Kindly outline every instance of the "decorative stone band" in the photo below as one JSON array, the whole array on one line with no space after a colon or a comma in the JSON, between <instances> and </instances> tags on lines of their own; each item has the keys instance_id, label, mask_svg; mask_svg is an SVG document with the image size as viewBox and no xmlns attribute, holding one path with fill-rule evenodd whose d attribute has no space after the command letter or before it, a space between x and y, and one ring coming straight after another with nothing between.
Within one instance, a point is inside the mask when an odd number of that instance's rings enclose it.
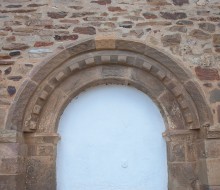
<instances>
[{"instance_id":1,"label":"decorative stone band","mask_svg":"<svg viewBox=\"0 0 220 190\"><path fill-rule=\"evenodd\" d=\"M220 125L216 125L218 126L212 126L208 128L207 127L207 131L206 138L211 139L220 139Z\"/></svg>"},{"instance_id":2,"label":"decorative stone band","mask_svg":"<svg viewBox=\"0 0 220 190\"><path fill-rule=\"evenodd\" d=\"M56 117L58 119L64 108L73 97L77 95L82 91L92 86L102 84L112 84L114 83L127 85L131 85L141 90L149 95L159 106L169 127L175 126L180 129L196 129L205 123L212 123L212 118L208 107L201 93L198 89L196 83L191 79L185 70L180 67L177 63L162 53L140 42L123 39L118 39L112 37L100 37L79 42L68 46L63 50L36 67L29 76L30 79L26 80L19 91L9 112L9 117L7 121L7 127L22 131L30 132L38 130L40 121L53 113L44 112L51 98L56 98L62 94L65 100L59 110L51 111L57 113ZM63 87L69 83L69 91L65 91ZM47 128L52 127L49 125L55 125L49 122Z\"/></svg>"}]
</instances>

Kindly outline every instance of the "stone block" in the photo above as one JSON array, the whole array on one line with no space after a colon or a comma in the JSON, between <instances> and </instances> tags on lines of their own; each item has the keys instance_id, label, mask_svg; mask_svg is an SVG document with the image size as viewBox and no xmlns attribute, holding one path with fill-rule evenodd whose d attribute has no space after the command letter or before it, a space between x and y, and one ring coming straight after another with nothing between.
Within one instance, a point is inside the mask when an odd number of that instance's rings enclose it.
<instances>
[{"instance_id":1,"label":"stone block","mask_svg":"<svg viewBox=\"0 0 220 190\"><path fill-rule=\"evenodd\" d=\"M178 141L180 142L170 142L167 144L168 146L167 145L168 149L168 158L169 162L172 162L185 161L185 143L182 141Z\"/></svg>"},{"instance_id":2,"label":"stone block","mask_svg":"<svg viewBox=\"0 0 220 190\"><path fill-rule=\"evenodd\" d=\"M207 183L211 186L220 186L220 161L219 157L218 159L208 159L210 158L206 159L207 166L207 170L208 182L210 183Z\"/></svg>"}]
</instances>

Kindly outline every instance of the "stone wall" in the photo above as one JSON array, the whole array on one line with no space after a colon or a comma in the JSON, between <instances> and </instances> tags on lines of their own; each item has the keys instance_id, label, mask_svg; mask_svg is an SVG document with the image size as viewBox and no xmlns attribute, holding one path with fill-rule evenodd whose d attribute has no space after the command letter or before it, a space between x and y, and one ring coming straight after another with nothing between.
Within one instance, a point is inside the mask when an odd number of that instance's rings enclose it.
<instances>
[{"instance_id":1,"label":"stone wall","mask_svg":"<svg viewBox=\"0 0 220 190\"><path fill-rule=\"evenodd\" d=\"M17 181L24 179L25 168L20 167L24 161L24 157L20 156L28 150L22 139L17 137L22 134L9 130L6 121L8 117L14 117L9 114L9 109L15 101L15 97L24 81L30 77L29 73L35 70L39 64L46 60L51 56L82 39L105 37L128 39L141 42L156 49L166 55L170 57L182 66L189 74L192 79L197 82L202 95L209 106L213 117L213 123L201 126L200 127L208 131L204 140L201 146L205 149L201 156L206 159L205 167L199 172L206 183L201 187L207 189L220 190L220 174L219 170L220 160L219 140L220 132L220 4L219 0L107 0L0 0L0 47L0 142L5 142L0 144L0 189L19 189ZM15 174L22 174L15 178ZM10 188L6 185L10 184ZM205 177L202 175L209 175Z\"/></svg>"}]
</instances>

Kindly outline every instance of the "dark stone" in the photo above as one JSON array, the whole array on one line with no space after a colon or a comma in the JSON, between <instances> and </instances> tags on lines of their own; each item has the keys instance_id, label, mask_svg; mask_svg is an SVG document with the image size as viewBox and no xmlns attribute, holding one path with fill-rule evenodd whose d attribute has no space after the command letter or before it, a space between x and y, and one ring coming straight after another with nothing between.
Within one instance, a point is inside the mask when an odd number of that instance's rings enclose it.
<instances>
[{"instance_id":1,"label":"dark stone","mask_svg":"<svg viewBox=\"0 0 220 190\"><path fill-rule=\"evenodd\" d=\"M22 7L22 5L7 5L6 8L18 8Z\"/></svg>"},{"instance_id":2,"label":"dark stone","mask_svg":"<svg viewBox=\"0 0 220 190\"><path fill-rule=\"evenodd\" d=\"M215 89L211 91L210 94L210 102L213 103L220 102L220 89Z\"/></svg>"},{"instance_id":3,"label":"dark stone","mask_svg":"<svg viewBox=\"0 0 220 190\"><path fill-rule=\"evenodd\" d=\"M38 7L47 5L49 4L36 4L35 3L27 5L27 7Z\"/></svg>"},{"instance_id":4,"label":"dark stone","mask_svg":"<svg viewBox=\"0 0 220 190\"><path fill-rule=\"evenodd\" d=\"M91 3L96 3L100 5L104 5L111 4L111 0L99 0L95 1L91 1Z\"/></svg>"},{"instance_id":5,"label":"dark stone","mask_svg":"<svg viewBox=\"0 0 220 190\"><path fill-rule=\"evenodd\" d=\"M78 35L74 34L72 35L61 35L63 36L59 35L55 35L54 39L58 41L70 40L74 40L78 39Z\"/></svg>"},{"instance_id":6,"label":"dark stone","mask_svg":"<svg viewBox=\"0 0 220 190\"><path fill-rule=\"evenodd\" d=\"M185 4L189 4L189 0L172 0L174 5L176 5L181 6Z\"/></svg>"},{"instance_id":7,"label":"dark stone","mask_svg":"<svg viewBox=\"0 0 220 190\"><path fill-rule=\"evenodd\" d=\"M193 22L188 20L180 20L175 23L178 25L193 25Z\"/></svg>"},{"instance_id":8,"label":"dark stone","mask_svg":"<svg viewBox=\"0 0 220 190\"><path fill-rule=\"evenodd\" d=\"M70 6L68 7L76 10L80 10L84 7L80 6Z\"/></svg>"},{"instance_id":9,"label":"dark stone","mask_svg":"<svg viewBox=\"0 0 220 190\"><path fill-rule=\"evenodd\" d=\"M211 38L211 35L204 32L200 30L196 29L195 29L191 31L189 35L198 39L202 40L206 40Z\"/></svg>"},{"instance_id":10,"label":"dark stone","mask_svg":"<svg viewBox=\"0 0 220 190\"><path fill-rule=\"evenodd\" d=\"M132 28L133 24L133 22L129 21L124 21L120 23L119 22L119 27L128 28Z\"/></svg>"},{"instance_id":11,"label":"dark stone","mask_svg":"<svg viewBox=\"0 0 220 190\"><path fill-rule=\"evenodd\" d=\"M9 80L16 81L18 81L22 79L22 76L10 76L6 78Z\"/></svg>"},{"instance_id":12,"label":"dark stone","mask_svg":"<svg viewBox=\"0 0 220 190\"><path fill-rule=\"evenodd\" d=\"M7 44L3 45L2 49L5 50L22 50L30 48L29 47L29 45L22 43L9 43L11 44Z\"/></svg>"},{"instance_id":13,"label":"dark stone","mask_svg":"<svg viewBox=\"0 0 220 190\"><path fill-rule=\"evenodd\" d=\"M4 72L6 76L7 75L10 74L12 70L12 67L8 67Z\"/></svg>"},{"instance_id":14,"label":"dark stone","mask_svg":"<svg viewBox=\"0 0 220 190\"><path fill-rule=\"evenodd\" d=\"M147 0L147 3L151 5L161 6L170 5L172 5L165 0Z\"/></svg>"},{"instance_id":15,"label":"dark stone","mask_svg":"<svg viewBox=\"0 0 220 190\"><path fill-rule=\"evenodd\" d=\"M71 17L72 18L76 18L81 17L88 16L96 14L95 12L79 12L77 13L73 13Z\"/></svg>"},{"instance_id":16,"label":"dark stone","mask_svg":"<svg viewBox=\"0 0 220 190\"><path fill-rule=\"evenodd\" d=\"M137 27L152 26L167 26L173 24L171 22L165 21L154 21L150 22L146 22L138 23L136 25Z\"/></svg>"},{"instance_id":17,"label":"dark stone","mask_svg":"<svg viewBox=\"0 0 220 190\"><path fill-rule=\"evenodd\" d=\"M199 23L199 28L204 30L208 32L212 32L210 33L215 32L215 25L210 23Z\"/></svg>"},{"instance_id":18,"label":"dark stone","mask_svg":"<svg viewBox=\"0 0 220 190\"><path fill-rule=\"evenodd\" d=\"M171 35L166 35L162 37L162 40L161 38L164 47L169 46L175 45L179 45L181 41L181 35L179 34L175 34Z\"/></svg>"},{"instance_id":19,"label":"dark stone","mask_svg":"<svg viewBox=\"0 0 220 190\"><path fill-rule=\"evenodd\" d=\"M12 96L16 93L16 88L13 86L8 86L7 89L9 95Z\"/></svg>"},{"instance_id":20,"label":"dark stone","mask_svg":"<svg viewBox=\"0 0 220 190\"><path fill-rule=\"evenodd\" d=\"M220 17L208 17L208 20L212 22L220 22Z\"/></svg>"},{"instance_id":21,"label":"dark stone","mask_svg":"<svg viewBox=\"0 0 220 190\"><path fill-rule=\"evenodd\" d=\"M220 77L217 69L211 68L203 68L199 66L198 65L195 69L196 74L199 79L202 80L220 80Z\"/></svg>"},{"instance_id":22,"label":"dark stone","mask_svg":"<svg viewBox=\"0 0 220 190\"><path fill-rule=\"evenodd\" d=\"M125 11L127 10L120 8L122 7L115 7L112 6L108 7L108 10L111 12L120 12Z\"/></svg>"},{"instance_id":23,"label":"dark stone","mask_svg":"<svg viewBox=\"0 0 220 190\"><path fill-rule=\"evenodd\" d=\"M15 10L0 10L0 13L25 13L34 12L37 10L35 9L17 9Z\"/></svg>"},{"instance_id":24,"label":"dark stone","mask_svg":"<svg viewBox=\"0 0 220 190\"><path fill-rule=\"evenodd\" d=\"M144 18L147 19L153 19L157 18L157 15L156 15L152 13L146 12L144 13L143 14Z\"/></svg>"},{"instance_id":25,"label":"dark stone","mask_svg":"<svg viewBox=\"0 0 220 190\"><path fill-rule=\"evenodd\" d=\"M166 19L176 20L181 19L187 18L187 17L186 13L182 12L177 12L173 13L167 12L161 12L160 14L162 15L160 16Z\"/></svg>"},{"instance_id":26,"label":"dark stone","mask_svg":"<svg viewBox=\"0 0 220 190\"><path fill-rule=\"evenodd\" d=\"M21 55L21 52L19 51L12 51L8 54L11 56L17 56Z\"/></svg>"},{"instance_id":27,"label":"dark stone","mask_svg":"<svg viewBox=\"0 0 220 190\"><path fill-rule=\"evenodd\" d=\"M96 29L93 27L75 27L73 31L74 32L81 34L93 35L96 34Z\"/></svg>"},{"instance_id":28,"label":"dark stone","mask_svg":"<svg viewBox=\"0 0 220 190\"><path fill-rule=\"evenodd\" d=\"M58 19L66 17L68 13L66 12L62 12L64 11L60 12L49 12L47 13L48 17L55 19Z\"/></svg>"},{"instance_id":29,"label":"dark stone","mask_svg":"<svg viewBox=\"0 0 220 190\"><path fill-rule=\"evenodd\" d=\"M205 83L202 85L208 88L211 88L213 86L212 83Z\"/></svg>"}]
</instances>

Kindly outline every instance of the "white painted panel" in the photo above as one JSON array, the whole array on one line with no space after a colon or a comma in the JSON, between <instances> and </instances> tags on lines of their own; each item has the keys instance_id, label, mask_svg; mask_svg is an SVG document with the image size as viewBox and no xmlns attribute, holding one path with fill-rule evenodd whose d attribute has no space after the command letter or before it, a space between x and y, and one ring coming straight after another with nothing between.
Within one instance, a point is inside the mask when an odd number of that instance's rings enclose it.
<instances>
[{"instance_id":1,"label":"white painted panel","mask_svg":"<svg viewBox=\"0 0 220 190\"><path fill-rule=\"evenodd\" d=\"M61 118L58 131L61 136L61 140L58 144L57 161L57 189L60 190L167 190L168 177L167 166L166 144L162 137L162 133L165 129L162 117L158 109L149 97L143 93L133 88L124 86L111 85L109 86L101 86L90 89L76 97L66 108Z\"/></svg>"}]
</instances>

